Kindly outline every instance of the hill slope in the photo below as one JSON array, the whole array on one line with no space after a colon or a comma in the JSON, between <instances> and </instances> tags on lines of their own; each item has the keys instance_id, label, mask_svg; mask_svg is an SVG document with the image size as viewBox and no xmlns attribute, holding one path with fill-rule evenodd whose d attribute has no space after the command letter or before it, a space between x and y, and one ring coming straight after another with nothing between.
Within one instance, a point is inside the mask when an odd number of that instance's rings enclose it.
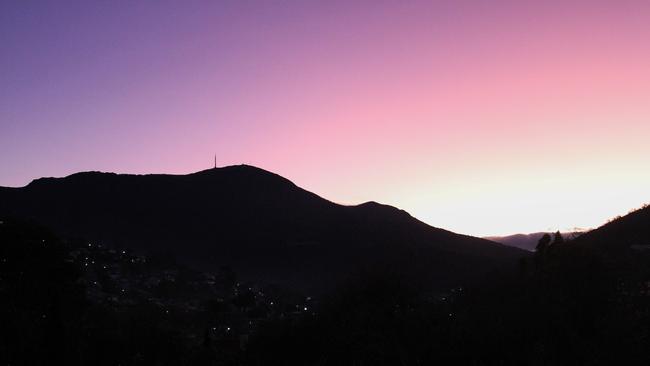
<instances>
[{"instance_id":1,"label":"hill slope","mask_svg":"<svg viewBox=\"0 0 650 366\"><path fill-rule=\"evenodd\" d=\"M577 243L595 246L608 251L619 251L629 249L650 249L650 207L645 207L618 218L598 228L585 233L576 239Z\"/></svg>"},{"instance_id":2,"label":"hill slope","mask_svg":"<svg viewBox=\"0 0 650 366\"><path fill-rule=\"evenodd\" d=\"M413 271L424 280L443 286L454 285L478 276L495 267L524 256L524 252L485 240L456 234L428 226L396 208L371 202L356 206L337 205L303 189L275 174L250 166L233 166L203 171L187 175L124 175L94 172L79 173L63 178L41 178L22 188L0 188L0 214L34 219L53 228L65 236L78 236L122 248L151 251L169 252L188 264L204 268L228 264L245 276L304 287L316 287L334 282L361 267L380 264Z\"/></svg>"}]
</instances>

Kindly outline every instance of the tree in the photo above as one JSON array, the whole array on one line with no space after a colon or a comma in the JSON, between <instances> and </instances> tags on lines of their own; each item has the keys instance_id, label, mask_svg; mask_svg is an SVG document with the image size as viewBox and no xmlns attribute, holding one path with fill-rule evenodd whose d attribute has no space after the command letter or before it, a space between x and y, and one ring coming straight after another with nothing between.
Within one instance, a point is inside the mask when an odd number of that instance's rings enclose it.
<instances>
[{"instance_id":1,"label":"tree","mask_svg":"<svg viewBox=\"0 0 650 366\"><path fill-rule=\"evenodd\" d=\"M535 264L537 269L541 268L543 262L546 255L551 242L551 236L547 233L540 238L536 247L535 258Z\"/></svg>"},{"instance_id":2,"label":"tree","mask_svg":"<svg viewBox=\"0 0 650 366\"><path fill-rule=\"evenodd\" d=\"M539 255L543 255L549 246L551 242L551 236L547 233L540 238L536 247L536 251Z\"/></svg>"}]
</instances>

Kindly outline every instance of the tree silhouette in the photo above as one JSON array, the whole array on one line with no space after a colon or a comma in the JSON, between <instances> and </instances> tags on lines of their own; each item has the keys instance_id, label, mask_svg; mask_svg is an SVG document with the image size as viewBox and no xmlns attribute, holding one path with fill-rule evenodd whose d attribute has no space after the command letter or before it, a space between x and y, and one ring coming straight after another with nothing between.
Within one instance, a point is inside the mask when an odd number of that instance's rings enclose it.
<instances>
[{"instance_id":1,"label":"tree silhouette","mask_svg":"<svg viewBox=\"0 0 650 366\"><path fill-rule=\"evenodd\" d=\"M544 234L540 239L536 247L536 251L539 255L543 255L545 253L551 242L551 236L548 234Z\"/></svg>"},{"instance_id":2,"label":"tree silhouette","mask_svg":"<svg viewBox=\"0 0 650 366\"><path fill-rule=\"evenodd\" d=\"M547 233L540 238L536 247L535 258L535 264L538 270L541 267L548 250L550 246L551 240L551 236Z\"/></svg>"}]
</instances>

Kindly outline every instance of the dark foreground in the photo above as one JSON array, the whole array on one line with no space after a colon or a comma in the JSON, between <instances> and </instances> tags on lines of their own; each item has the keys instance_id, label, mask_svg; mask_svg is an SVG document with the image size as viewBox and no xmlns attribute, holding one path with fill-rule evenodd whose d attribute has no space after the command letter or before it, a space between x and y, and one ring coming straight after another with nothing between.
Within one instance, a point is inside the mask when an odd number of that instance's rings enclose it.
<instances>
[{"instance_id":1,"label":"dark foreground","mask_svg":"<svg viewBox=\"0 0 650 366\"><path fill-rule=\"evenodd\" d=\"M604 251L578 242L551 242L531 258L522 258L516 271L496 272L477 283L459 285L441 293L396 267L377 267L360 270L327 295L312 296L268 284L239 282L235 272L223 267L209 273L193 271L160 254L140 255L79 240L62 240L35 224L9 219L0 219L0 365L419 365L442 364L483 365L573 365L650 364L650 254L641 248Z\"/></svg>"}]
</instances>

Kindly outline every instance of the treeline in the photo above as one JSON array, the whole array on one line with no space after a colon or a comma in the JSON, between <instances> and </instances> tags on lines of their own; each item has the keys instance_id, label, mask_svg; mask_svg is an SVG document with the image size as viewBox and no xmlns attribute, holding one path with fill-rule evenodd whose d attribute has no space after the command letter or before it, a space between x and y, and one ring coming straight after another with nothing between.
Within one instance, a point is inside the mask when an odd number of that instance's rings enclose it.
<instances>
[{"instance_id":1,"label":"treeline","mask_svg":"<svg viewBox=\"0 0 650 366\"><path fill-rule=\"evenodd\" d=\"M546 236L540 240L539 250L531 257L521 259L517 273L508 272L494 273L480 282L436 296L427 295L426 285L403 277L399 273L380 270L363 276L338 292L323 304L318 317L297 324L279 323L264 330L254 345L253 353L259 365L420 365L443 364L474 365L650 365L650 259L647 254L625 250L615 253L606 253L588 246L575 244L556 233L554 237Z\"/></svg>"}]
</instances>

